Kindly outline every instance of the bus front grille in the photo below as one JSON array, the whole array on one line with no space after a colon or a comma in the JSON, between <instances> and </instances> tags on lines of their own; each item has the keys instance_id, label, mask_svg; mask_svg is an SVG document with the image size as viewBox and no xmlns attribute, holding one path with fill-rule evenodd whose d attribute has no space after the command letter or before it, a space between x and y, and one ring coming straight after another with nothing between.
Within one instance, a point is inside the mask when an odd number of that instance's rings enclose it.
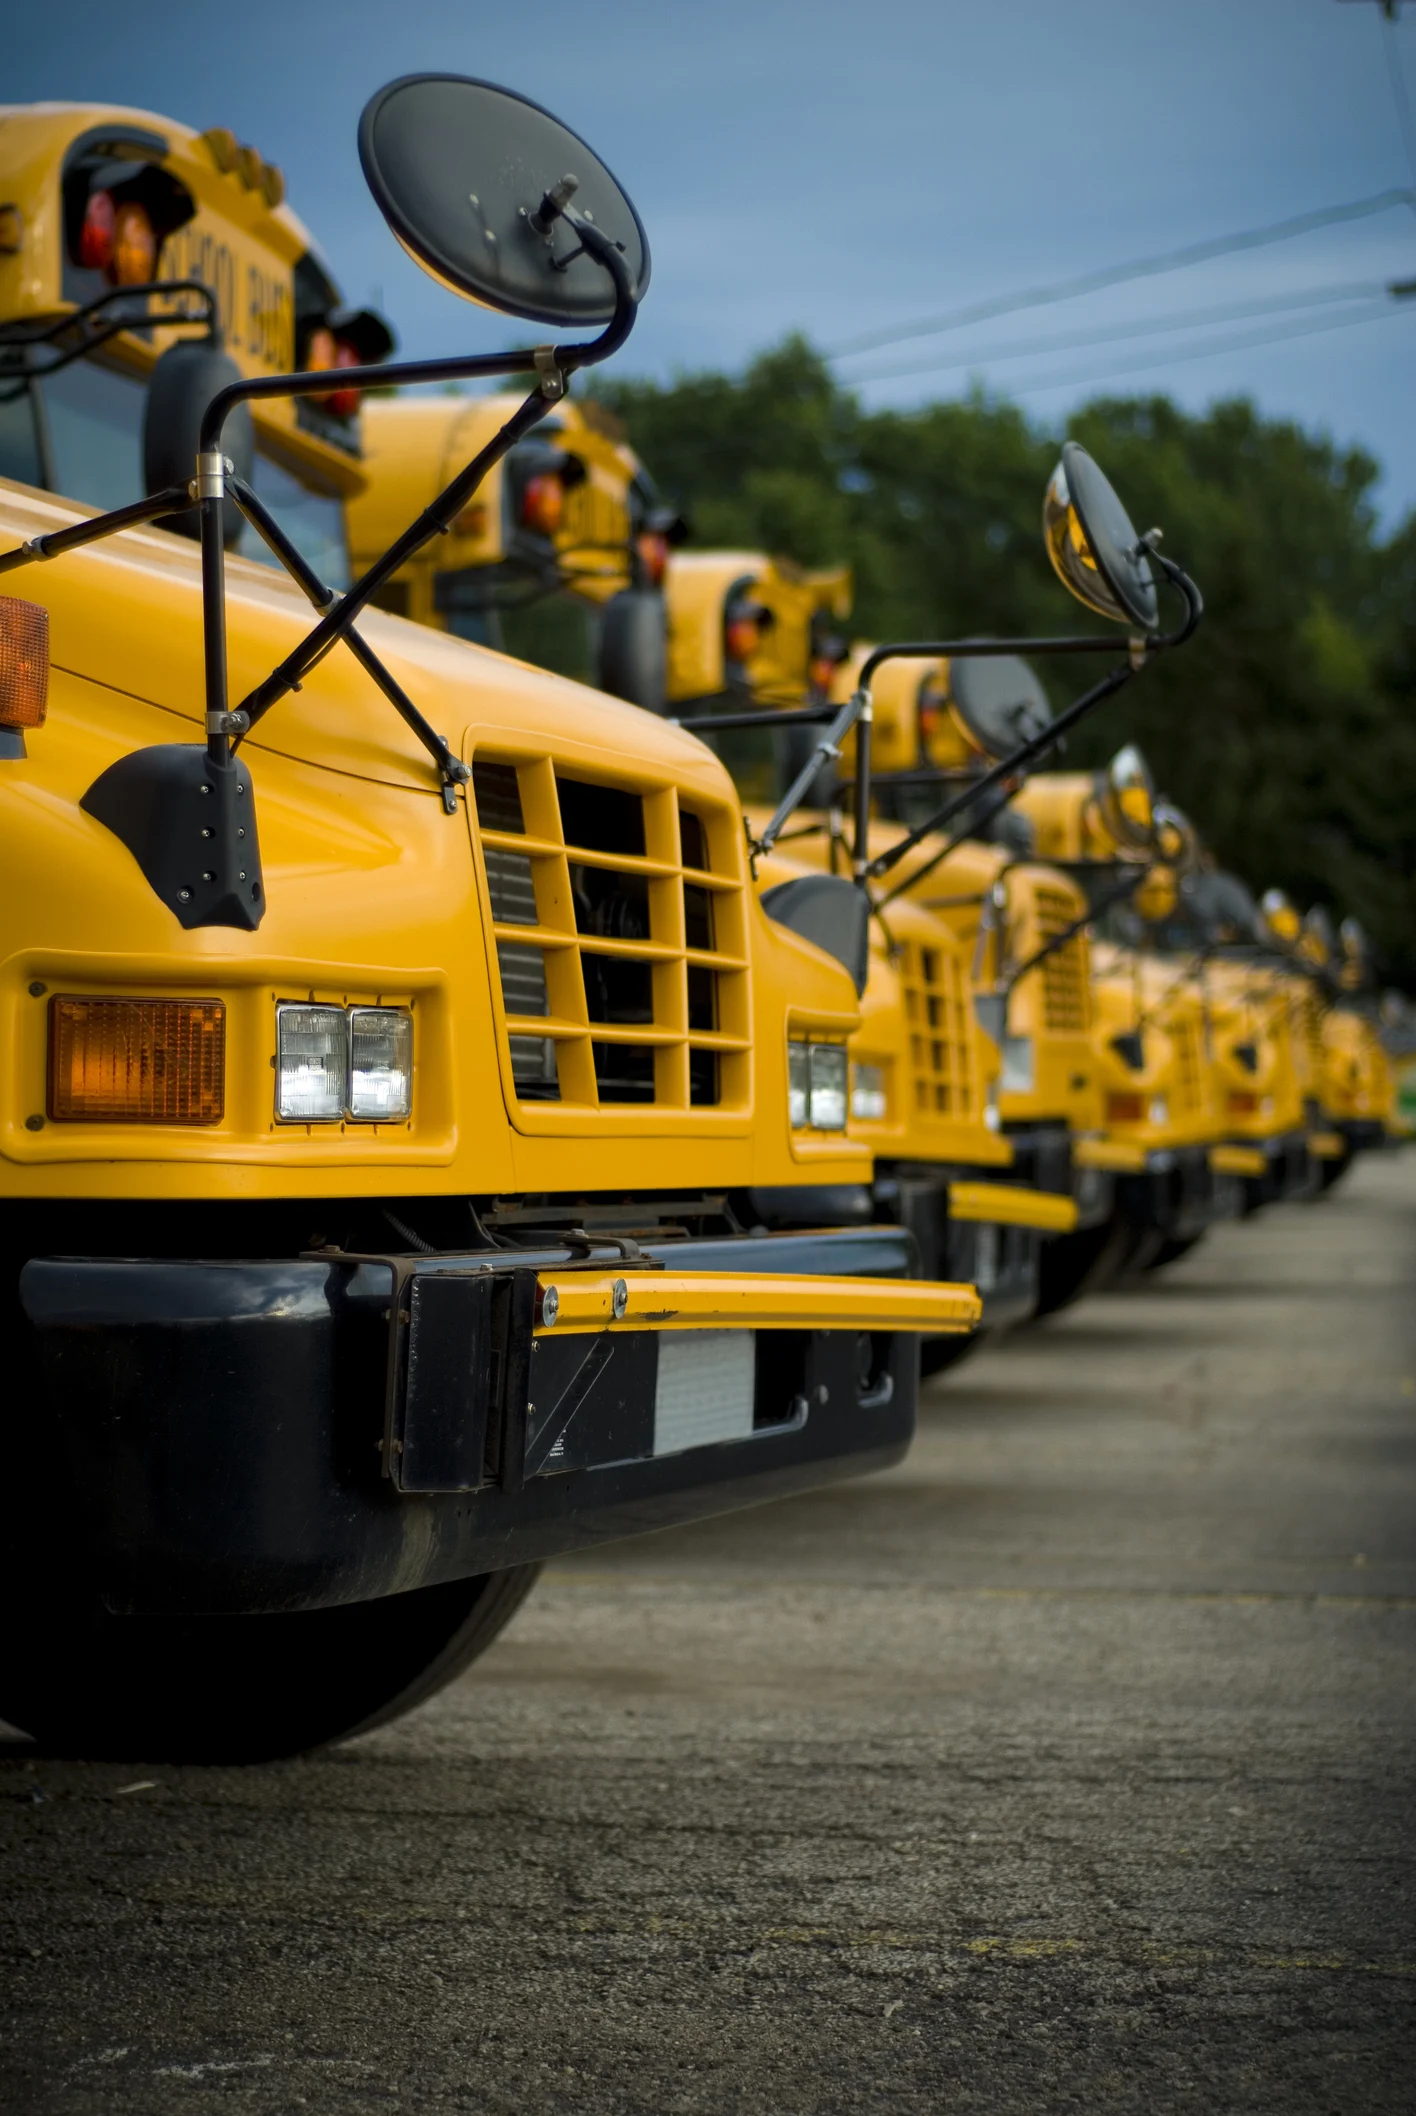
<instances>
[{"instance_id":1,"label":"bus front grille","mask_svg":"<svg viewBox=\"0 0 1416 2116\"><path fill-rule=\"evenodd\" d=\"M917 1115L969 1122L979 1114L970 1017L971 999L962 963L954 951L925 946L912 939L904 943L902 976L914 1107Z\"/></svg>"},{"instance_id":2,"label":"bus front grille","mask_svg":"<svg viewBox=\"0 0 1416 2116\"><path fill-rule=\"evenodd\" d=\"M497 997L504 1066L515 1101L576 1107L746 1108L750 1100L750 1030L745 899L736 816L696 793L680 801L676 786L590 780L558 766L551 757L477 754L473 767L477 832L498 963Z\"/></svg>"},{"instance_id":3,"label":"bus front grille","mask_svg":"<svg viewBox=\"0 0 1416 2116\"><path fill-rule=\"evenodd\" d=\"M1084 932L1080 932L1046 957L1040 967L1043 989L1043 1016L1046 1029L1053 1034L1085 1034L1089 1025L1089 975L1088 946ZM1080 907L1066 891L1039 885L1033 893L1038 947L1045 944L1076 921Z\"/></svg>"}]
</instances>

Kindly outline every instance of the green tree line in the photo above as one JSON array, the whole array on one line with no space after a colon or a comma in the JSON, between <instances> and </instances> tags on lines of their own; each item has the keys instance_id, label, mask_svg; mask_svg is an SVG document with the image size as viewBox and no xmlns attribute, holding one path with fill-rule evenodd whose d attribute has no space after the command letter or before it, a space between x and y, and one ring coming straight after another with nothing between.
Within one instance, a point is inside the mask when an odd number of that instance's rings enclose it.
<instances>
[{"instance_id":1,"label":"green tree line","mask_svg":"<svg viewBox=\"0 0 1416 2116\"><path fill-rule=\"evenodd\" d=\"M1385 977L1416 991L1416 516L1384 540L1373 507L1376 461L1234 399L1193 417L1162 396L1096 399L1066 427L1104 466L1139 527L1162 526L1167 550L1200 581L1208 611L1196 639L1106 704L1070 745L1068 763L1099 764L1126 739L1142 744L1162 789L1191 815L1218 857L1259 891L1271 885L1364 923ZM596 397L619 415L660 489L687 513L694 545L759 548L810 565L849 561L856 579L854 634L872 639L1065 629L1071 608L1042 551L1039 508L1060 440L1007 402L979 395L904 411L864 409L805 340L794 337L763 353L741 375L687 374L670 383L597 378ZM1039 665L1057 705L1093 678L1075 659Z\"/></svg>"}]
</instances>

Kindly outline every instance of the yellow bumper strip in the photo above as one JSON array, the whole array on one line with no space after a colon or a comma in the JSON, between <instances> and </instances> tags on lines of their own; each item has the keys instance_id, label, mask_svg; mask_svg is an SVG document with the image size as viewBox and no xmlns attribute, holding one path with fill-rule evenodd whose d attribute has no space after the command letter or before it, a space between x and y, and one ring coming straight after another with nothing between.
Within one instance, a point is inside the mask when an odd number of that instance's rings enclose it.
<instances>
[{"instance_id":1,"label":"yellow bumper strip","mask_svg":"<svg viewBox=\"0 0 1416 2116\"><path fill-rule=\"evenodd\" d=\"M1341 1159L1346 1151L1346 1145L1341 1135L1330 1131L1321 1131L1308 1134L1307 1142L1309 1150L1316 1158L1323 1160L1332 1160Z\"/></svg>"},{"instance_id":2,"label":"yellow bumper strip","mask_svg":"<svg viewBox=\"0 0 1416 2116\"><path fill-rule=\"evenodd\" d=\"M1138 1144L1115 1139L1083 1139L1073 1142L1072 1155L1074 1167L1125 1174L1143 1173L1146 1165L1146 1149Z\"/></svg>"},{"instance_id":3,"label":"yellow bumper strip","mask_svg":"<svg viewBox=\"0 0 1416 2116\"><path fill-rule=\"evenodd\" d=\"M962 1284L884 1278L715 1273L636 1272L627 1268L623 1273L547 1272L538 1279L540 1317L550 1305L556 1317L553 1325L541 1320L535 1336L587 1330L834 1329L962 1334L978 1326L982 1303L973 1287Z\"/></svg>"},{"instance_id":4,"label":"yellow bumper strip","mask_svg":"<svg viewBox=\"0 0 1416 2116\"><path fill-rule=\"evenodd\" d=\"M1021 1226L1051 1234L1066 1233L1074 1230L1078 1215L1076 1201L1070 1197L1020 1186L964 1181L948 1185L948 1210L954 1220Z\"/></svg>"},{"instance_id":5,"label":"yellow bumper strip","mask_svg":"<svg viewBox=\"0 0 1416 2116\"><path fill-rule=\"evenodd\" d=\"M1209 1164L1213 1173L1243 1177L1262 1177L1266 1172L1268 1163L1264 1153L1256 1148L1230 1144L1213 1145L1209 1151Z\"/></svg>"}]
</instances>

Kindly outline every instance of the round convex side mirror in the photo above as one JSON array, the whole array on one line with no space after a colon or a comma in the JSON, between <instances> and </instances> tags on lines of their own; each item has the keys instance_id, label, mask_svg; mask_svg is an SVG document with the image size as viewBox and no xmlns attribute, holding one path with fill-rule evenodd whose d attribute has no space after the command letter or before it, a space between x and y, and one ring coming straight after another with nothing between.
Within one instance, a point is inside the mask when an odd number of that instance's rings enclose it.
<instances>
[{"instance_id":1,"label":"round convex side mirror","mask_svg":"<svg viewBox=\"0 0 1416 2116\"><path fill-rule=\"evenodd\" d=\"M639 299L647 288L651 269L647 238L635 209L613 175L581 138L534 102L487 82L454 75L428 74L402 77L377 92L363 111L359 129L359 157L372 194L396 238L422 268L454 292L503 313L562 328L608 323L616 311L616 289L609 271L586 252L560 210L567 204L617 246Z\"/></svg>"},{"instance_id":2,"label":"round convex side mirror","mask_svg":"<svg viewBox=\"0 0 1416 2116\"><path fill-rule=\"evenodd\" d=\"M1118 622L1152 629L1158 622L1158 601L1153 573L1134 528L1115 491L1089 454L1078 443L1067 441L1045 495L1043 517L1045 544L1055 569L1066 587L1089 608Z\"/></svg>"},{"instance_id":3,"label":"round convex side mirror","mask_svg":"<svg viewBox=\"0 0 1416 2116\"><path fill-rule=\"evenodd\" d=\"M601 616L597 658L597 684L603 691L653 712L664 713L667 688L667 631L664 598L657 590L632 588L619 591L606 602Z\"/></svg>"},{"instance_id":4,"label":"round convex side mirror","mask_svg":"<svg viewBox=\"0 0 1416 2116\"><path fill-rule=\"evenodd\" d=\"M1187 816L1175 805L1162 799L1155 802L1153 810L1154 833L1156 848L1160 856L1177 875L1184 877L1197 872L1199 867L1199 841L1197 832Z\"/></svg>"},{"instance_id":5,"label":"round convex side mirror","mask_svg":"<svg viewBox=\"0 0 1416 2116\"><path fill-rule=\"evenodd\" d=\"M1119 844L1133 851L1150 851L1156 842L1155 790L1150 770L1140 750L1134 744L1126 744L1112 759L1103 773L1099 774L1098 799L1105 825Z\"/></svg>"},{"instance_id":6,"label":"round convex side mirror","mask_svg":"<svg viewBox=\"0 0 1416 2116\"><path fill-rule=\"evenodd\" d=\"M1301 923L1298 913L1284 892L1276 887L1264 892L1260 906L1263 923L1269 934L1288 946L1295 944L1300 937Z\"/></svg>"},{"instance_id":7,"label":"round convex side mirror","mask_svg":"<svg viewBox=\"0 0 1416 2116\"><path fill-rule=\"evenodd\" d=\"M1047 728L1053 716L1046 692L1032 669L1018 655L976 656L956 654L948 662L948 700L969 739L991 760L999 760Z\"/></svg>"},{"instance_id":8,"label":"round convex side mirror","mask_svg":"<svg viewBox=\"0 0 1416 2116\"><path fill-rule=\"evenodd\" d=\"M201 421L208 404L220 391L242 379L237 362L210 341L175 342L159 357L149 379L144 409L143 448L145 491L156 494L171 485L186 484L194 477ZM253 478L255 451L254 428L249 404L242 403L226 418L221 444L237 475L248 484ZM230 496L223 501L223 541L228 549L239 540L244 518ZM193 538L200 537L199 512L194 510L161 519L160 526Z\"/></svg>"}]
</instances>

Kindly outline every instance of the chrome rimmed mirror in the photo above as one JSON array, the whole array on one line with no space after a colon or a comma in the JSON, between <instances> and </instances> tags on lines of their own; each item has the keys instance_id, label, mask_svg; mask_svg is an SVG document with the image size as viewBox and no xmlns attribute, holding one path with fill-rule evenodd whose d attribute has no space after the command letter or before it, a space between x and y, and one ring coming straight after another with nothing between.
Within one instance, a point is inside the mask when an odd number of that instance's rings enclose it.
<instances>
[{"instance_id":1,"label":"chrome rimmed mirror","mask_svg":"<svg viewBox=\"0 0 1416 2116\"><path fill-rule=\"evenodd\" d=\"M1260 903L1260 910L1264 926L1270 935L1287 948L1297 944L1301 931L1301 920L1291 901L1281 889L1271 888L1264 893Z\"/></svg>"},{"instance_id":2,"label":"chrome rimmed mirror","mask_svg":"<svg viewBox=\"0 0 1416 2116\"><path fill-rule=\"evenodd\" d=\"M1125 744L1096 777L1097 801L1105 826L1120 847L1132 852L1149 852L1157 848L1154 783L1148 764L1136 744Z\"/></svg>"},{"instance_id":3,"label":"chrome rimmed mirror","mask_svg":"<svg viewBox=\"0 0 1416 2116\"><path fill-rule=\"evenodd\" d=\"M1146 552L1116 492L1093 459L1077 442L1067 441L1046 492L1043 510L1044 537L1049 557L1062 582L1087 607L1118 622L1153 629L1158 622L1159 609L1156 583Z\"/></svg>"},{"instance_id":4,"label":"chrome rimmed mirror","mask_svg":"<svg viewBox=\"0 0 1416 2116\"><path fill-rule=\"evenodd\" d=\"M1159 798L1153 805L1154 840L1157 854L1181 879L1199 870L1200 842L1195 826L1177 805Z\"/></svg>"}]
</instances>

